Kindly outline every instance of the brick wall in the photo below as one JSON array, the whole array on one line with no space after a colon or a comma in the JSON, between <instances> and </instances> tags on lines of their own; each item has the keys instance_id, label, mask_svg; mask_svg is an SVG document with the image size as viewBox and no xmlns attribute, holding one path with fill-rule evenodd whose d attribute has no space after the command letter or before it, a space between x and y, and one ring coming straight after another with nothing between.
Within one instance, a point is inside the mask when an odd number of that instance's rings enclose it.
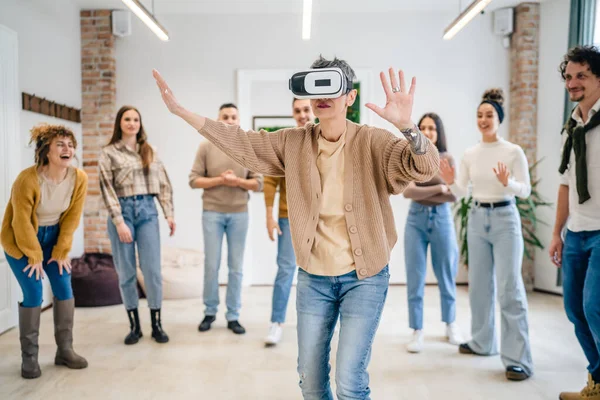
<instances>
[{"instance_id":1,"label":"brick wall","mask_svg":"<svg viewBox=\"0 0 600 400\"><path fill-rule=\"evenodd\" d=\"M99 189L98 172L98 161L101 148L107 144L112 134L116 108L115 42L111 32L111 10L82 10L80 14L81 30L82 101L83 166L89 178L89 186L84 213L84 235L86 252L111 252L110 244L107 233L107 212L103 204Z\"/></svg>"},{"instance_id":2,"label":"brick wall","mask_svg":"<svg viewBox=\"0 0 600 400\"><path fill-rule=\"evenodd\" d=\"M539 48L539 37L540 7L538 3L523 3L515 8L515 29L511 39L510 76L510 127L509 140L520 145L524 150L530 166L537 160L537 112ZM532 289L534 281L534 262L524 257L523 270L523 277L527 288ZM530 254L534 255L534 249L527 245L530 250Z\"/></svg>"}]
</instances>

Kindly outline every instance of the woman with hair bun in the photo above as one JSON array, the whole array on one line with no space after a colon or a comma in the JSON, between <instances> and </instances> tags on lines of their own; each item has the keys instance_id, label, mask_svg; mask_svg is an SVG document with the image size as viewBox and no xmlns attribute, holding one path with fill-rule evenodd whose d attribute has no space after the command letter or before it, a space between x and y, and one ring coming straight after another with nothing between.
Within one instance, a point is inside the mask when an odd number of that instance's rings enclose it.
<instances>
[{"instance_id":1,"label":"woman with hair bun","mask_svg":"<svg viewBox=\"0 0 600 400\"><path fill-rule=\"evenodd\" d=\"M73 349L74 300L71 282L71 265L68 257L72 244L74 232L79 225L87 189L87 176L84 171L71 166L77 144L76 138L70 129L55 125L39 125L32 129L30 144L35 143L35 164L20 173L12 186L11 196L5 212L0 236L6 258L23 292L23 300L19 305L19 330L22 358L21 376L30 380L42 376L38 360L38 343L41 307L43 298L42 276L44 272L49 279L54 297L53 306L56 347L55 364L74 369L86 368L88 364L84 358L76 354Z\"/></svg>"},{"instance_id":2,"label":"woman with hair bun","mask_svg":"<svg viewBox=\"0 0 600 400\"><path fill-rule=\"evenodd\" d=\"M505 98L501 89L490 89L485 92L477 111L477 124L482 137L481 142L464 152L457 178L453 167L446 161L441 161L441 175L456 196L465 196L470 185L473 204L468 221L469 293L472 316L472 340L459 346L460 353L486 356L498 354L495 330L495 309L496 287L501 311L501 342L500 351L507 379L519 381L529 378L533 373L533 368L528 331L527 300L521 273L524 247L520 217L514 197L527 198L531 191L528 163L522 148L499 137L498 128L504 117L503 102Z\"/></svg>"}]
</instances>

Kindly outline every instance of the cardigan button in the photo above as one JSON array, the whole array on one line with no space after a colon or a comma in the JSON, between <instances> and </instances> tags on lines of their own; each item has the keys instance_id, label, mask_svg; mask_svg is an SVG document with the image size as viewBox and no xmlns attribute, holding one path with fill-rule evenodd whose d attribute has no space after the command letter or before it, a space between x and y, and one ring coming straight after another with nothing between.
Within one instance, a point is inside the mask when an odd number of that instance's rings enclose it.
<instances>
[{"instance_id":1,"label":"cardigan button","mask_svg":"<svg viewBox=\"0 0 600 400\"><path fill-rule=\"evenodd\" d=\"M354 250L354 254L357 256L361 256L363 253L361 249L359 248L358 248Z\"/></svg>"},{"instance_id":2,"label":"cardigan button","mask_svg":"<svg viewBox=\"0 0 600 400\"><path fill-rule=\"evenodd\" d=\"M351 225L349 229L350 233L355 234L357 233L357 227L353 225L352 227Z\"/></svg>"},{"instance_id":3,"label":"cardigan button","mask_svg":"<svg viewBox=\"0 0 600 400\"><path fill-rule=\"evenodd\" d=\"M359 274L362 276L366 276L367 274L367 270L363 268L364 269L360 269L359 272Z\"/></svg>"},{"instance_id":4,"label":"cardigan button","mask_svg":"<svg viewBox=\"0 0 600 400\"><path fill-rule=\"evenodd\" d=\"M351 204L347 204L345 205L345 209L347 212L351 212L353 208Z\"/></svg>"}]
</instances>

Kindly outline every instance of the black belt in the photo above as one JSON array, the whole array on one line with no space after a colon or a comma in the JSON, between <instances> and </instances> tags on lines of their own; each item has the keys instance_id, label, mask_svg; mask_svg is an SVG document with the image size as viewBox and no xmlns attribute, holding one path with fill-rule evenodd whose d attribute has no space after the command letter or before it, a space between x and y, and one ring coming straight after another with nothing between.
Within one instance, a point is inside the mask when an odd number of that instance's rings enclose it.
<instances>
[{"instance_id":1,"label":"black belt","mask_svg":"<svg viewBox=\"0 0 600 400\"><path fill-rule=\"evenodd\" d=\"M513 204L513 202L509 200L508 201L504 201L492 203L484 203L482 202L474 201L475 206L479 207L488 208L496 208L508 206L512 204Z\"/></svg>"}]
</instances>

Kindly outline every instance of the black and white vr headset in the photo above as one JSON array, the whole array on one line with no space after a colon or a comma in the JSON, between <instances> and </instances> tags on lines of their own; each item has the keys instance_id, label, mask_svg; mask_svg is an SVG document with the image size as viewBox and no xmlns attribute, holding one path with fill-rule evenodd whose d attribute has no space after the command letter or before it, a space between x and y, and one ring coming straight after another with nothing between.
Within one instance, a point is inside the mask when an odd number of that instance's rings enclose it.
<instances>
[{"instance_id":1,"label":"black and white vr headset","mask_svg":"<svg viewBox=\"0 0 600 400\"><path fill-rule=\"evenodd\" d=\"M353 87L352 81L346 78L346 77L340 68L323 68L321 69L312 69L296 73L289 79L289 87L295 97L299 99L308 99L337 98L351 91Z\"/></svg>"}]
</instances>

